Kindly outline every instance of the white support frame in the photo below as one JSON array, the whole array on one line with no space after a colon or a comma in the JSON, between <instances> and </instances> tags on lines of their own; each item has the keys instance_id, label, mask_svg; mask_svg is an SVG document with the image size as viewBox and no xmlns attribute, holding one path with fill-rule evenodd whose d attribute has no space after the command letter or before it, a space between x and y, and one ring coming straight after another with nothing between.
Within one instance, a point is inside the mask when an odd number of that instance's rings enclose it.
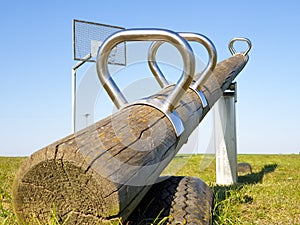
<instances>
[{"instance_id":1,"label":"white support frame","mask_svg":"<svg viewBox=\"0 0 300 225\"><path fill-rule=\"evenodd\" d=\"M219 185L229 185L237 183L237 149L236 126L236 87L235 90L225 94L223 98L217 102L214 112L214 121L216 156L216 183ZM234 88L236 85L234 83Z\"/></svg>"}]
</instances>

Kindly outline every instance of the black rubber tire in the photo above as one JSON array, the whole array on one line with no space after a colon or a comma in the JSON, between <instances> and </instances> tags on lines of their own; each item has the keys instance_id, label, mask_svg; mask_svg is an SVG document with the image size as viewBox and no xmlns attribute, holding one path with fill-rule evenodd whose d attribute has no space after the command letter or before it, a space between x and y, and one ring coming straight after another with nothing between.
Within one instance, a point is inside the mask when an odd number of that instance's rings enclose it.
<instances>
[{"instance_id":1,"label":"black rubber tire","mask_svg":"<svg viewBox=\"0 0 300 225\"><path fill-rule=\"evenodd\" d=\"M165 224L192 224L194 225L211 224L211 214L213 199L213 193L210 187L207 186L203 181L198 178L192 177L185 177L174 176L170 177L160 177L159 179L163 181L153 185L147 194L128 219L127 223L131 225L136 224L142 225L149 224L158 224L160 221L165 220Z\"/></svg>"}]
</instances>

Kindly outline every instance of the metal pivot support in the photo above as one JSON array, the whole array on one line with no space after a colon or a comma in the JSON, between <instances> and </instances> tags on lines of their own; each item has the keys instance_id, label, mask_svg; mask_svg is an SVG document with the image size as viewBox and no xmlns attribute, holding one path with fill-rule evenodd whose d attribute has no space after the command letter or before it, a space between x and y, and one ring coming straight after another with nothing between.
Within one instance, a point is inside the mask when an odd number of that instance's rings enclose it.
<instances>
[{"instance_id":1,"label":"metal pivot support","mask_svg":"<svg viewBox=\"0 0 300 225\"><path fill-rule=\"evenodd\" d=\"M189 87L192 81L195 70L195 58L192 50L189 44L180 36L176 33L172 31L164 29L129 29L121 31L115 33L106 39L99 48L97 62L96 66L99 79L108 94L118 109L128 106L128 102L112 78L108 70L108 57L113 48L120 43L127 41L161 41L168 42L176 47L182 56L184 67L183 72L176 86L162 103L160 100L141 100L132 104L142 104L149 105L156 108L165 114L173 126L177 136L180 136L184 129L181 119L174 110L176 105L179 101L184 93Z\"/></svg>"},{"instance_id":2,"label":"metal pivot support","mask_svg":"<svg viewBox=\"0 0 300 225\"><path fill-rule=\"evenodd\" d=\"M246 57L248 57L248 53L249 53L252 47L252 44L250 40L246 38L242 37L237 37L239 38L234 38L230 41L228 46L229 50L230 51L232 55L238 54L242 54ZM248 45L248 49L245 51L238 53L236 51L234 47L235 46L233 46L236 41L242 41L247 43Z\"/></svg>"},{"instance_id":3,"label":"metal pivot support","mask_svg":"<svg viewBox=\"0 0 300 225\"><path fill-rule=\"evenodd\" d=\"M237 102L237 82L234 82L230 84L229 88L224 91L223 96L226 97L232 97L230 96L234 97L234 102Z\"/></svg>"},{"instance_id":4,"label":"metal pivot support","mask_svg":"<svg viewBox=\"0 0 300 225\"><path fill-rule=\"evenodd\" d=\"M237 146L236 139L237 141L236 126L236 111L237 91L237 85L234 81L229 87L223 94L224 98L224 102L222 105L219 100L216 104L214 116L215 144L217 146L216 151L216 183L219 185L231 185L237 182ZM244 60L247 61L249 57L248 58L248 54L252 46L251 41L246 38L233 38L229 43L228 48L232 55L235 55L239 54L244 56ZM243 52L237 53L233 45L237 41L242 41L248 43L248 49ZM221 123L225 120L225 124ZM222 134L220 136L220 130Z\"/></svg>"},{"instance_id":5,"label":"metal pivot support","mask_svg":"<svg viewBox=\"0 0 300 225\"><path fill-rule=\"evenodd\" d=\"M203 108L207 107L208 103L203 93L198 90L205 82L209 76L209 75L214 69L216 65L217 61L217 54L216 49L213 43L205 36L200 34L187 32L180 32L179 35L184 38L188 41L194 41L199 43L203 45L207 51L209 56L209 60L204 70L200 73L199 77L189 88L195 92L198 96L201 102ZM170 85L158 66L156 59L156 55L158 48L165 42L159 41L152 43L148 55L148 64L152 72L160 86L164 88Z\"/></svg>"}]
</instances>

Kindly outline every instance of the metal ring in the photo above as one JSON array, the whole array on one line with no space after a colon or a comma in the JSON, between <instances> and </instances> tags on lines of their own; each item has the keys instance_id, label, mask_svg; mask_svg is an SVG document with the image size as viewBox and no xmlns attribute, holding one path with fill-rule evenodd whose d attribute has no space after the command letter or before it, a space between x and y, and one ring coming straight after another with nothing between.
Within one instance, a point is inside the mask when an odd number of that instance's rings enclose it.
<instances>
[{"instance_id":1,"label":"metal ring","mask_svg":"<svg viewBox=\"0 0 300 225\"><path fill-rule=\"evenodd\" d=\"M233 46L234 42L239 41L243 41L247 43L248 45L248 49L244 52L239 53L242 54L245 56L247 56L252 47L252 44L250 40L246 38L241 37L239 38L234 38L230 41L228 46L229 50L230 51L232 55L238 54Z\"/></svg>"},{"instance_id":2,"label":"metal ring","mask_svg":"<svg viewBox=\"0 0 300 225\"><path fill-rule=\"evenodd\" d=\"M163 102L162 109L164 112L173 111L176 105L179 101L184 92L188 89L191 82L192 82L195 69L195 58L192 50L189 44L180 36L176 33L172 31L164 29L127 29L115 33L109 37L103 42L98 51L98 55L96 67L97 67L97 71L100 81L110 97L118 109L124 107L128 103L126 99L122 93L113 80L108 70L108 58L111 51L115 46L122 42L127 41L161 41L168 42L172 44L178 49L182 56L183 60L184 67L183 72L176 86Z\"/></svg>"},{"instance_id":3,"label":"metal ring","mask_svg":"<svg viewBox=\"0 0 300 225\"><path fill-rule=\"evenodd\" d=\"M192 88L197 89L201 86L200 85L204 83L208 77L209 73L212 72L216 65L217 61L217 56L216 49L213 43L205 36L200 34L194 33L184 32L180 32L179 35L184 38L188 41L194 41L202 44L206 49L208 53L209 57L209 61L206 66L205 68L201 73L200 77L192 84ZM148 55L148 64L153 74L161 87L164 88L170 84L168 82L159 68L156 62L156 55L158 48L165 42L159 41L153 43L150 47L150 49Z\"/></svg>"}]
</instances>

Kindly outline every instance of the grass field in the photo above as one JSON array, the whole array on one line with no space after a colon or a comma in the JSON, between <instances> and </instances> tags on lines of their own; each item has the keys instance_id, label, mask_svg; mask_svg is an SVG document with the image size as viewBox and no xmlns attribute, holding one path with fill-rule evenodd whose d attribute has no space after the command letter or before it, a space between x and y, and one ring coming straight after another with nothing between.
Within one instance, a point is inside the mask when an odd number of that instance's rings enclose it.
<instances>
[{"instance_id":1,"label":"grass field","mask_svg":"<svg viewBox=\"0 0 300 225\"><path fill-rule=\"evenodd\" d=\"M300 155L238 155L238 162L247 162L251 164L253 170L252 174L241 176L238 177L238 184L227 187L215 185L215 163L214 161L204 170L199 169L199 165L203 164L203 160L202 156L198 156L188 157L188 163L177 172L177 175L184 175L200 177L205 181L213 188L215 196L215 204L213 214L214 224L220 225L223 224L257 224L268 225L272 224L296 225L300 225ZM175 158L169 167L171 169L184 161L184 156Z\"/></svg>"},{"instance_id":2,"label":"grass field","mask_svg":"<svg viewBox=\"0 0 300 225\"><path fill-rule=\"evenodd\" d=\"M192 176L199 177L210 185L214 191L215 197L215 203L213 211L213 224L219 225L224 224L269 224L283 224L292 225L300 224L300 155L238 155L238 162L247 162L251 164L254 173L239 176L237 184L230 186L217 186L215 183L215 162L212 157L199 155L192 156L186 155L180 155L174 159L164 173L168 174L172 173L177 175ZM16 158L0 157L0 224L16 224L16 220L13 211L11 191L14 175L24 158ZM48 224L57 224L55 218Z\"/></svg>"}]
</instances>

